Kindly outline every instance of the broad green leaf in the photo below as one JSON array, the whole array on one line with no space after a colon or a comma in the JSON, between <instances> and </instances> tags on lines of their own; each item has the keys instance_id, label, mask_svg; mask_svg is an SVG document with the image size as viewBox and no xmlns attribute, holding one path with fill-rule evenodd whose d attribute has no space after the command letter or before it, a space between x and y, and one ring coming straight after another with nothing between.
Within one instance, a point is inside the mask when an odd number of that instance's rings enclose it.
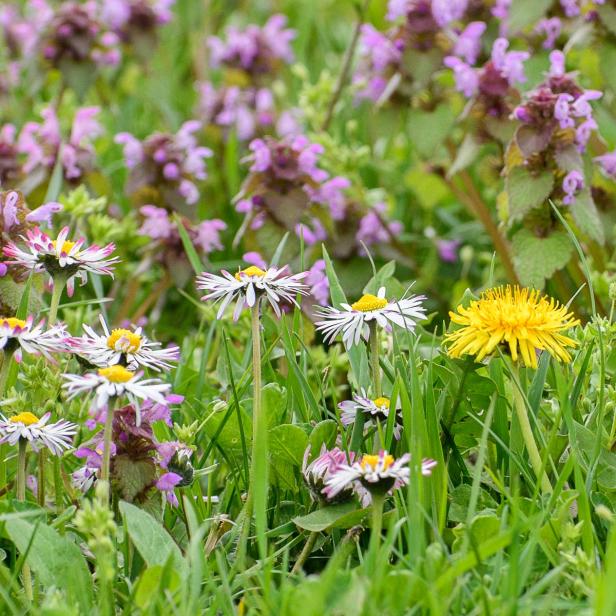
<instances>
[{"instance_id":1,"label":"broad green leaf","mask_svg":"<svg viewBox=\"0 0 616 616\"><path fill-rule=\"evenodd\" d=\"M349 514L358 511L358 503L352 502L341 504L324 507L316 510L304 516L300 516L293 518L293 522L300 528L313 532L319 532L331 528L340 520Z\"/></svg>"},{"instance_id":2,"label":"broad green leaf","mask_svg":"<svg viewBox=\"0 0 616 616\"><path fill-rule=\"evenodd\" d=\"M135 604L141 609L147 609L152 600L160 596L162 591L173 594L179 589L181 581L177 572L172 568L159 565L155 565L144 570L138 580L135 595Z\"/></svg>"},{"instance_id":3,"label":"broad green leaf","mask_svg":"<svg viewBox=\"0 0 616 616\"><path fill-rule=\"evenodd\" d=\"M337 433L337 422L331 419L327 419L318 423L313 429L308 440L311 451L311 458L318 456L323 445L325 445L327 449L331 449L334 445Z\"/></svg>"},{"instance_id":4,"label":"broad green leaf","mask_svg":"<svg viewBox=\"0 0 616 616\"><path fill-rule=\"evenodd\" d=\"M509 217L513 220L521 219L531 210L540 205L547 199L552 191L554 183L554 179L552 173L547 171L541 174L536 176L528 172L526 168L521 165L512 169L508 174L506 180L506 189L508 197Z\"/></svg>"},{"instance_id":5,"label":"broad green leaf","mask_svg":"<svg viewBox=\"0 0 616 616\"><path fill-rule=\"evenodd\" d=\"M298 466L302 465L303 456L308 444L308 437L305 431L297 425L288 424L276 426L269 430L270 453L272 457L272 463L275 465L282 464Z\"/></svg>"},{"instance_id":6,"label":"broad green leaf","mask_svg":"<svg viewBox=\"0 0 616 616\"><path fill-rule=\"evenodd\" d=\"M574 249L566 233L559 231L555 232L544 238L537 237L527 229L522 229L515 234L512 240L513 257L516 270L523 285L542 289L546 280L556 271L564 267L570 259Z\"/></svg>"},{"instance_id":7,"label":"broad green leaf","mask_svg":"<svg viewBox=\"0 0 616 616\"><path fill-rule=\"evenodd\" d=\"M125 521L128 533L136 548L148 566L165 565L171 555L175 567L183 578L186 573L186 563L179 548L167 531L156 519L141 509L125 501L121 501L119 507Z\"/></svg>"},{"instance_id":8,"label":"broad green leaf","mask_svg":"<svg viewBox=\"0 0 616 616\"><path fill-rule=\"evenodd\" d=\"M22 519L13 519L6 522L6 532L22 554L26 551L33 535L32 544L27 558L27 562L43 586L48 587L54 586L64 591L70 600L80 605L82 612L88 614L91 610L93 595L92 580L85 559L76 544L67 537L61 535L54 529L44 524L36 525Z\"/></svg>"}]
</instances>

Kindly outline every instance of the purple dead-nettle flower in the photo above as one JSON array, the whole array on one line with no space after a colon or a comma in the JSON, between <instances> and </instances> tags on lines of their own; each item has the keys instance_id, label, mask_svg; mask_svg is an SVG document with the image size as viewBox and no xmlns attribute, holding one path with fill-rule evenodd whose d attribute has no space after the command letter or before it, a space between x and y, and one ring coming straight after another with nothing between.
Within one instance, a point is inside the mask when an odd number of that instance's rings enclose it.
<instances>
[{"instance_id":1,"label":"purple dead-nettle flower","mask_svg":"<svg viewBox=\"0 0 616 616\"><path fill-rule=\"evenodd\" d=\"M106 0L102 3L100 14L102 21L125 42L131 42L140 38L153 36L159 26L166 24L173 18L171 10L176 0Z\"/></svg>"},{"instance_id":2,"label":"purple dead-nettle flower","mask_svg":"<svg viewBox=\"0 0 616 616\"><path fill-rule=\"evenodd\" d=\"M471 66L456 56L448 56L444 58L444 65L453 70L456 84L456 89L469 98L473 96L478 92L479 86L479 72Z\"/></svg>"},{"instance_id":3,"label":"purple dead-nettle flower","mask_svg":"<svg viewBox=\"0 0 616 616\"><path fill-rule=\"evenodd\" d=\"M593 159L600 167L604 174L611 178L616 178L616 150L597 157Z\"/></svg>"},{"instance_id":4,"label":"purple dead-nettle flower","mask_svg":"<svg viewBox=\"0 0 616 616\"><path fill-rule=\"evenodd\" d=\"M85 63L92 63L100 65L116 65L120 62L119 40L116 34L107 29L97 16L97 6L95 2L78 3L74 2L64 2L57 9L44 28L39 43L43 57L54 66L63 70L74 64Z\"/></svg>"},{"instance_id":5,"label":"purple dead-nettle flower","mask_svg":"<svg viewBox=\"0 0 616 616\"><path fill-rule=\"evenodd\" d=\"M580 171L574 170L566 175L563 180L562 188L565 195L563 198L563 204L570 205L575 202L576 196L584 187L584 178Z\"/></svg>"},{"instance_id":6,"label":"purple dead-nettle flower","mask_svg":"<svg viewBox=\"0 0 616 616\"><path fill-rule=\"evenodd\" d=\"M224 87L216 89L209 81L200 85L200 116L206 125L211 124L218 126L224 129L234 129L239 140L244 141L253 138L258 131L272 126L276 119L276 113L273 94L269 88L247 88L243 89L236 86Z\"/></svg>"},{"instance_id":7,"label":"purple dead-nettle flower","mask_svg":"<svg viewBox=\"0 0 616 616\"><path fill-rule=\"evenodd\" d=\"M467 8L468 0L432 0L432 13L437 24L441 27L447 26L451 22L461 19L464 15Z\"/></svg>"},{"instance_id":8,"label":"purple dead-nettle flower","mask_svg":"<svg viewBox=\"0 0 616 616\"><path fill-rule=\"evenodd\" d=\"M54 168L58 155L62 163L65 180L74 182L80 179L94 167L96 154L91 141L102 134L102 128L97 119L100 109L96 107L86 107L78 109L75 114L68 139L63 144L59 121L54 107L47 107L41 111L42 122L29 122L25 124L19 136L17 144L18 151L27 157L23 168L25 173L31 174L36 170L45 170L49 172Z\"/></svg>"},{"instance_id":9,"label":"purple dead-nettle flower","mask_svg":"<svg viewBox=\"0 0 616 616\"><path fill-rule=\"evenodd\" d=\"M15 58L26 58L35 52L41 31L52 18L54 11L45 0L30 0L23 4L23 12L18 11L17 6L8 4L0 9L0 28L2 29L9 54Z\"/></svg>"},{"instance_id":10,"label":"purple dead-nettle flower","mask_svg":"<svg viewBox=\"0 0 616 616\"><path fill-rule=\"evenodd\" d=\"M306 245L311 246L322 242L327 239L327 231L319 219L313 218L307 224L299 223L295 226L295 232L298 238L302 238Z\"/></svg>"},{"instance_id":11,"label":"purple dead-nettle flower","mask_svg":"<svg viewBox=\"0 0 616 616\"><path fill-rule=\"evenodd\" d=\"M458 260L458 249L461 243L460 240L437 239L436 244L439 257L443 262L450 263L456 263Z\"/></svg>"},{"instance_id":12,"label":"purple dead-nettle flower","mask_svg":"<svg viewBox=\"0 0 616 616\"><path fill-rule=\"evenodd\" d=\"M502 21L507 19L509 15L509 11L511 7L512 0L496 0L495 4L491 10L492 15L498 19Z\"/></svg>"},{"instance_id":13,"label":"purple dead-nettle flower","mask_svg":"<svg viewBox=\"0 0 616 616\"><path fill-rule=\"evenodd\" d=\"M579 16L581 11L577 0L560 0L561 6L566 16L566 17L570 18Z\"/></svg>"},{"instance_id":14,"label":"purple dead-nettle flower","mask_svg":"<svg viewBox=\"0 0 616 616\"><path fill-rule=\"evenodd\" d=\"M331 498L325 497L323 491L328 480L342 465L352 464L355 458L355 453L351 452L347 453L338 447L328 450L324 444L317 457L309 463L310 453L310 446L305 450L302 468L302 472L305 482L309 489L314 500L321 502L325 500L330 503L340 503L350 499L353 495L353 491L352 487L341 491Z\"/></svg>"},{"instance_id":15,"label":"purple dead-nettle flower","mask_svg":"<svg viewBox=\"0 0 616 616\"><path fill-rule=\"evenodd\" d=\"M189 121L184 123L175 135L169 134L155 133L142 142L129 133L119 133L114 140L123 146L126 165L131 171L126 190L139 201L155 202L156 205L164 205L171 209L179 207L184 202L192 206L198 201L200 193L195 182L207 179L206 159L212 156L212 151L208 148L199 146L194 133L202 127L199 121Z\"/></svg>"},{"instance_id":16,"label":"purple dead-nettle flower","mask_svg":"<svg viewBox=\"0 0 616 616\"><path fill-rule=\"evenodd\" d=\"M561 20L557 17L553 17L551 18L545 18L539 21L535 28L535 32L546 37L543 43L543 49L553 49L561 32L562 26Z\"/></svg>"},{"instance_id":17,"label":"purple dead-nettle flower","mask_svg":"<svg viewBox=\"0 0 616 616\"><path fill-rule=\"evenodd\" d=\"M362 244L368 246L375 244L387 243L394 237L398 236L403 230L403 224L399 221L386 222L385 218L387 209L386 203L377 203L366 215L361 218L356 238L357 244L361 247L359 252L363 255L364 251Z\"/></svg>"},{"instance_id":18,"label":"purple dead-nettle flower","mask_svg":"<svg viewBox=\"0 0 616 616\"><path fill-rule=\"evenodd\" d=\"M529 52L519 51L507 51L510 42L504 38L499 38L494 42L491 57L494 67L508 80L509 84L513 86L517 83L522 83L526 81L524 70L524 63L530 56Z\"/></svg>"},{"instance_id":19,"label":"purple dead-nettle flower","mask_svg":"<svg viewBox=\"0 0 616 616\"><path fill-rule=\"evenodd\" d=\"M467 63L471 65L475 63L481 51L481 39L487 27L486 23L480 21L476 21L468 24L464 30L458 35L453 48L453 54L458 57L463 59Z\"/></svg>"},{"instance_id":20,"label":"purple dead-nettle flower","mask_svg":"<svg viewBox=\"0 0 616 616\"><path fill-rule=\"evenodd\" d=\"M326 274L326 265L324 259L318 259L308 271L305 281L306 285L310 288L310 294L319 306L325 306L329 303L330 293L329 281Z\"/></svg>"},{"instance_id":21,"label":"purple dead-nettle flower","mask_svg":"<svg viewBox=\"0 0 616 616\"><path fill-rule=\"evenodd\" d=\"M256 25L250 25L243 30L235 28L229 28L226 33L225 39L215 36L209 37L207 41L211 56L211 65L215 68L224 66L245 71L255 80L263 75L275 74L280 65L292 62L294 58L291 43L297 33L293 30L285 28L287 21L285 16L277 14L272 16L262 28Z\"/></svg>"}]
</instances>

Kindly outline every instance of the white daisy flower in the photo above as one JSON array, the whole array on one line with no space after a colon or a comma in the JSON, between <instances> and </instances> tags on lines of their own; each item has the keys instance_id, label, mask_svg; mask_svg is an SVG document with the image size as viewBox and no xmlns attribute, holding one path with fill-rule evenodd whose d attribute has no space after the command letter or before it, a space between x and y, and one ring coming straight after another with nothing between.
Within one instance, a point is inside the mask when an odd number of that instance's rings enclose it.
<instances>
[{"instance_id":1,"label":"white daisy flower","mask_svg":"<svg viewBox=\"0 0 616 616\"><path fill-rule=\"evenodd\" d=\"M136 425L139 426L141 422L141 414L138 399L148 400L162 404L166 404L165 393L171 388L170 384L164 383L159 379L141 379L142 373L135 373L120 365L113 365L105 368L101 368L96 372L83 375L63 374L63 377L68 381L62 385L67 391L69 400L82 394L95 393L94 407L99 410L107 406L110 399L125 396L136 409Z\"/></svg>"},{"instance_id":2,"label":"white daisy flower","mask_svg":"<svg viewBox=\"0 0 616 616\"><path fill-rule=\"evenodd\" d=\"M401 299L388 301L385 297L385 287L381 287L376 295L366 294L353 304L341 303L341 310L333 307L317 308L316 315L324 319L316 323L317 329L323 332L325 341L331 343L338 334L342 333L345 346L349 347L358 344L362 335L368 341L369 335L369 323L375 321L377 325L387 330L391 329L392 324L413 332L417 320L425 319L426 314L422 304L426 296L406 295Z\"/></svg>"},{"instance_id":3,"label":"white daisy flower","mask_svg":"<svg viewBox=\"0 0 616 616\"><path fill-rule=\"evenodd\" d=\"M346 426L353 424L357 418L358 412L366 415L364 427L369 428L376 425L379 421L383 426L387 423L390 411L390 400L385 397L381 397L374 399L368 398L363 390L361 395L354 394L353 400L348 400L341 402L338 406L341 411L341 423ZM402 427L401 422L396 409L396 417L394 425L394 437L399 441Z\"/></svg>"},{"instance_id":4,"label":"white daisy flower","mask_svg":"<svg viewBox=\"0 0 616 616\"><path fill-rule=\"evenodd\" d=\"M64 227L54 241L38 228L27 231L26 237L21 236L26 245L27 250L20 248L13 242L9 242L3 249L5 256L13 259L5 263L19 266L38 273L47 272L53 283L53 276L61 274L67 277L67 294L72 297L74 290L75 278L79 278L81 285L87 283L87 273L113 276L112 268L120 259L116 257L108 258L115 249L115 245L111 243L103 247L93 245L83 249L85 239L81 238L75 242L67 240L70 227Z\"/></svg>"},{"instance_id":5,"label":"white daisy flower","mask_svg":"<svg viewBox=\"0 0 616 616\"><path fill-rule=\"evenodd\" d=\"M292 275L284 275L286 267L280 268L271 267L265 270L255 266L251 266L233 275L222 269L222 276L205 272L197 277L197 287L208 292L201 300L205 301L210 300L221 301L217 318L221 317L227 307L233 300L237 300L234 312L234 320L238 319L241 312L245 307L253 307L260 296L266 296L277 316L281 316L279 303L283 301L297 305L295 298L296 294L307 295L309 291L308 287L299 281L306 277L307 271Z\"/></svg>"},{"instance_id":6,"label":"white daisy flower","mask_svg":"<svg viewBox=\"0 0 616 616\"><path fill-rule=\"evenodd\" d=\"M23 352L34 354L40 353L48 359L53 361L52 353L64 352L68 350L68 336L63 325L56 325L44 331L44 319L35 325L33 316L29 316L25 321L14 317L0 317L0 349L7 353L14 352L14 357L17 362L21 361Z\"/></svg>"},{"instance_id":7,"label":"white daisy flower","mask_svg":"<svg viewBox=\"0 0 616 616\"><path fill-rule=\"evenodd\" d=\"M8 443L14 446L22 439L27 440L36 452L42 447L47 447L55 456L61 456L64 450L70 449L72 445L72 439L77 431L77 426L69 421L61 420L55 423L47 424L52 413L46 413L43 417L39 418L30 412L23 412L7 418L0 413L0 443Z\"/></svg>"},{"instance_id":8,"label":"white daisy flower","mask_svg":"<svg viewBox=\"0 0 616 616\"><path fill-rule=\"evenodd\" d=\"M162 344L150 340L143 334L141 326L131 330L123 328L109 329L102 315L99 316L103 334L98 334L87 324L82 325L86 335L70 338L69 343L73 351L95 366L105 367L117 364L125 365L128 369L133 371L141 367L150 368L156 371L172 369L172 362L178 362L180 354L178 346L171 346L167 348L158 348Z\"/></svg>"},{"instance_id":9,"label":"white daisy flower","mask_svg":"<svg viewBox=\"0 0 616 616\"><path fill-rule=\"evenodd\" d=\"M339 493L352 485L361 496L362 488L370 493L385 494L391 494L393 490L408 484L410 475L409 465L410 454L404 454L397 460L385 451L381 451L378 455L365 454L361 459L350 465L346 464L340 465L325 481L326 486L322 491L329 499L333 498ZM432 470L436 464L435 460L423 459L421 469L422 475L427 476L431 475Z\"/></svg>"}]
</instances>

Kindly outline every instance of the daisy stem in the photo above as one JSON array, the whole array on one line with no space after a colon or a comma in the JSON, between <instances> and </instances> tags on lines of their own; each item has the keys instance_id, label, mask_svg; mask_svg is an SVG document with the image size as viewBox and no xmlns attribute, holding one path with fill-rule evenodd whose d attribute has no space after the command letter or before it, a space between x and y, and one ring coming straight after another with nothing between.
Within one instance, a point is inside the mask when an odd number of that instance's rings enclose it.
<instances>
[{"instance_id":1,"label":"daisy stem","mask_svg":"<svg viewBox=\"0 0 616 616\"><path fill-rule=\"evenodd\" d=\"M66 284L66 277L63 275L55 275L53 281L53 287L48 320L48 328L55 324L57 317L58 309L62 293Z\"/></svg>"},{"instance_id":2,"label":"daisy stem","mask_svg":"<svg viewBox=\"0 0 616 616\"><path fill-rule=\"evenodd\" d=\"M372 496L372 521L369 550L369 560L373 569L375 568L377 555L379 549L383 524L383 509L386 495L384 494L374 492L370 495Z\"/></svg>"},{"instance_id":3,"label":"daisy stem","mask_svg":"<svg viewBox=\"0 0 616 616\"><path fill-rule=\"evenodd\" d=\"M375 320L371 320L369 324L370 331L369 335L370 347L370 362L374 392L374 397L378 398L382 396L381 373L379 359L379 346L378 331Z\"/></svg>"},{"instance_id":4,"label":"daisy stem","mask_svg":"<svg viewBox=\"0 0 616 616\"><path fill-rule=\"evenodd\" d=\"M514 401L513 406L519 422L522 434L530 460L537 478L540 478L542 492L549 495L552 491L552 487L546 472L543 467L542 459L537 446L529 419L526 405L524 397L522 393L518 367L513 363L512 370L512 385Z\"/></svg>"},{"instance_id":5,"label":"daisy stem","mask_svg":"<svg viewBox=\"0 0 616 616\"><path fill-rule=\"evenodd\" d=\"M44 507L46 498L45 491L45 475L46 453L45 449L41 447L38 457L38 472L37 495L37 499L39 506Z\"/></svg>"},{"instance_id":6,"label":"daisy stem","mask_svg":"<svg viewBox=\"0 0 616 616\"><path fill-rule=\"evenodd\" d=\"M18 457L17 482L17 501L25 501L26 489L26 456L28 443L27 439L21 438L19 440ZM25 562L22 568L22 575L24 590L27 598L31 603L33 598L31 573L28 565Z\"/></svg>"},{"instance_id":7,"label":"daisy stem","mask_svg":"<svg viewBox=\"0 0 616 616\"><path fill-rule=\"evenodd\" d=\"M108 402L107 407L104 431L103 440L103 458L101 472L101 480L109 483L111 448L112 432L113 422L114 406L115 400L111 397Z\"/></svg>"}]
</instances>

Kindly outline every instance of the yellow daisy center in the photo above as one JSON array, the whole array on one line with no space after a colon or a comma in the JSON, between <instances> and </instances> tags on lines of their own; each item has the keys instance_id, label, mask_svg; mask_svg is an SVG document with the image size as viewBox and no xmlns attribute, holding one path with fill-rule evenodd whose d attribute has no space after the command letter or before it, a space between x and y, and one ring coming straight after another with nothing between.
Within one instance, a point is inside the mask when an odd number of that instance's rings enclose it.
<instances>
[{"instance_id":1,"label":"yellow daisy center","mask_svg":"<svg viewBox=\"0 0 616 616\"><path fill-rule=\"evenodd\" d=\"M111 350L121 350L130 353L134 353L140 349L141 343L141 336L129 330L120 328L121 329L113 329L107 340L107 345ZM116 349L116 346L119 341L122 341L120 348Z\"/></svg>"},{"instance_id":2,"label":"yellow daisy center","mask_svg":"<svg viewBox=\"0 0 616 616\"><path fill-rule=\"evenodd\" d=\"M383 308L389 303L386 299L378 297L372 294L365 294L357 301L352 304L351 307L354 310L362 312L368 312L378 310Z\"/></svg>"},{"instance_id":3,"label":"yellow daisy center","mask_svg":"<svg viewBox=\"0 0 616 616\"><path fill-rule=\"evenodd\" d=\"M259 267L253 265L235 274L236 281L242 281L241 275L243 274L246 276L253 276L264 277L267 273Z\"/></svg>"},{"instance_id":4,"label":"yellow daisy center","mask_svg":"<svg viewBox=\"0 0 616 616\"><path fill-rule=\"evenodd\" d=\"M384 407L388 409L390 408L390 400L384 397L380 397L371 401L377 406L375 407L379 408Z\"/></svg>"},{"instance_id":5,"label":"yellow daisy center","mask_svg":"<svg viewBox=\"0 0 616 616\"><path fill-rule=\"evenodd\" d=\"M26 321L24 320L12 317L6 318L0 318L0 325L7 325L12 328L17 328L15 327L24 328L26 325Z\"/></svg>"},{"instance_id":6,"label":"yellow daisy center","mask_svg":"<svg viewBox=\"0 0 616 616\"><path fill-rule=\"evenodd\" d=\"M379 463L380 457L379 455L366 454L362 458L360 465L363 470L365 470L369 467L374 471ZM391 467L394 462L393 456L388 454L383 459L383 466L382 470L386 470Z\"/></svg>"},{"instance_id":7,"label":"yellow daisy center","mask_svg":"<svg viewBox=\"0 0 616 616\"><path fill-rule=\"evenodd\" d=\"M491 289L483 293L480 299L472 302L469 307L459 306L455 312L449 312L452 322L461 327L448 335L445 341L448 345L448 354L452 357L457 358L467 354L475 356L478 361L491 354L500 345L504 345L508 350L514 362L520 357L526 367L537 368L537 351L546 351L560 361L568 362L572 359L566 347L577 347L577 342L562 333L580 323L573 313L552 298L541 295L539 291L525 288L507 286Z\"/></svg>"},{"instance_id":8,"label":"yellow daisy center","mask_svg":"<svg viewBox=\"0 0 616 616\"><path fill-rule=\"evenodd\" d=\"M35 424L39 422L39 418L32 413L27 411L28 412L23 412L13 416L9 418L9 421L13 423L21 423L25 425L30 425Z\"/></svg>"},{"instance_id":9,"label":"yellow daisy center","mask_svg":"<svg viewBox=\"0 0 616 616\"><path fill-rule=\"evenodd\" d=\"M61 248L61 252L66 254L75 246L76 242L68 241L64 241L62 244ZM57 248L57 240L52 241L54 248Z\"/></svg>"},{"instance_id":10,"label":"yellow daisy center","mask_svg":"<svg viewBox=\"0 0 616 616\"><path fill-rule=\"evenodd\" d=\"M98 370L98 374L113 383L125 383L129 381L134 376L134 372L129 371L125 367L118 365L108 367L104 368Z\"/></svg>"}]
</instances>

